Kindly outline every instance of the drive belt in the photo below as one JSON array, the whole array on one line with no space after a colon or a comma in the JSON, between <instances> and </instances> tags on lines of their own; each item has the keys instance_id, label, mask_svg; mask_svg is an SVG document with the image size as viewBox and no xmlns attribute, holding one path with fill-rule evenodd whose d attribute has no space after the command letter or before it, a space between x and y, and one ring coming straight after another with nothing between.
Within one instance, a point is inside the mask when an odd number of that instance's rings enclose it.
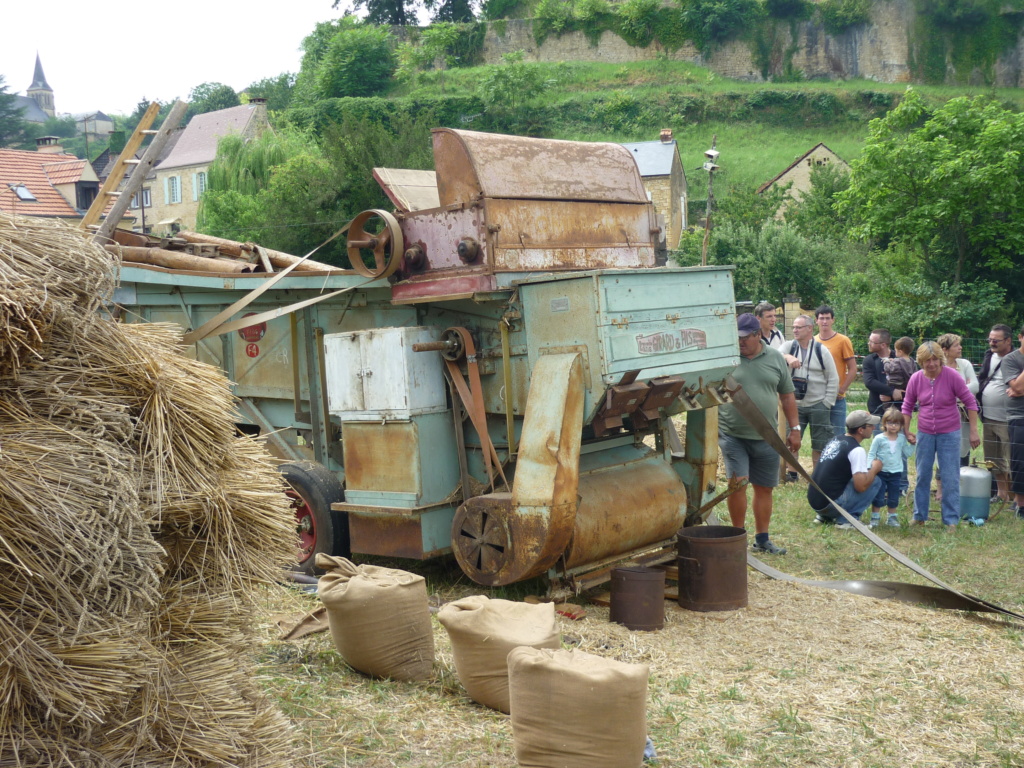
<instances>
[{"instance_id":1,"label":"drive belt","mask_svg":"<svg viewBox=\"0 0 1024 768\"><path fill-rule=\"evenodd\" d=\"M480 439L483 460L488 476L491 488L495 488L495 470L508 489L509 484L503 472L501 460L492 442L487 425L485 406L476 350L471 334L465 327L454 327L446 330L446 336L458 338L466 363L469 382L468 388L456 360L445 357L445 363L451 380ZM463 490L468 499L469 489Z\"/></svg>"},{"instance_id":2,"label":"drive belt","mask_svg":"<svg viewBox=\"0 0 1024 768\"><path fill-rule=\"evenodd\" d=\"M829 588L872 597L897 600L948 609L996 613L1023 620L1024 616L979 598L960 592L888 544L824 493L793 455L777 432L775 426L766 419L741 386L729 376L727 383L733 405L762 438L771 445L790 466L828 499L836 510L864 537L903 566L936 585L936 587L889 581L825 581L804 579L783 573L748 554L747 560L749 566L771 578L813 586Z\"/></svg>"}]
</instances>

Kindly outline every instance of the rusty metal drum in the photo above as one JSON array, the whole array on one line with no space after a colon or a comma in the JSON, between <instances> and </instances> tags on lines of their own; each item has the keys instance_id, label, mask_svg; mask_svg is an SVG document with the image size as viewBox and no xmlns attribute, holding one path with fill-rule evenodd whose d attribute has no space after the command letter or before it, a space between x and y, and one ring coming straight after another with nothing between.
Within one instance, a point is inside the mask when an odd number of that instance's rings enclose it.
<instances>
[{"instance_id":1,"label":"rusty metal drum","mask_svg":"<svg viewBox=\"0 0 1024 768\"><path fill-rule=\"evenodd\" d=\"M664 624L665 578L664 570L639 566L614 568L611 573L610 590L611 595L610 620L632 630L647 631L654 631L662 629Z\"/></svg>"},{"instance_id":2,"label":"rusty metal drum","mask_svg":"<svg viewBox=\"0 0 1024 768\"><path fill-rule=\"evenodd\" d=\"M678 602L681 607L691 610L704 612L734 610L748 605L748 590L746 556L747 538L745 529L731 526L695 526L680 529L678 533Z\"/></svg>"}]
</instances>

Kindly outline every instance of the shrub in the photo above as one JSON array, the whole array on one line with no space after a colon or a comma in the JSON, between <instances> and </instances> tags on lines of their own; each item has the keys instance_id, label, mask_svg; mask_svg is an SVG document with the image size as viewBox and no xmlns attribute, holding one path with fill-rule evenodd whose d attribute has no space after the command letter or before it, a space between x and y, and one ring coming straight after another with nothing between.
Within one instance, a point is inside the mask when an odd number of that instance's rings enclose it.
<instances>
[{"instance_id":1,"label":"shrub","mask_svg":"<svg viewBox=\"0 0 1024 768\"><path fill-rule=\"evenodd\" d=\"M561 0L540 0L534 10L533 33L538 46L550 35L558 36L573 29L575 20L572 5Z\"/></svg>"},{"instance_id":2,"label":"shrub","mask_svg":"<svg viewBox=\"0 0 1024 768\"><path fill-rule=\"evenodd\" d=\"M617 9L619 32L620 36L631 45L639 47L646 47L653 41L655 33L655 27L660 7L660 0L625 0Z\"/></svg>"},{"instance_id":3,"label":"shrub","mask_svg":"<svg viewBox=\"0 0 1024 768\"><path fill-rule=\"evenodd\" d=\"M766 10L769 16L779 19L809 19L813 12L813 5L805 0L766 0L765 5Z\"/></svg>"},{"instance_id":4,"label":"shrub","mask_svg":"<svg viewBox=\"0 0 1024 768\"><path fill-rule=\"evenodd\" d=\"M870 20L871 0L825 0L818 7L824 27L827 33L834 35L839 34L854 26L866 23Z\"/></svg>"},{"instance_id":5,"label":"shrub","mask_svg":"<svg viewBox=\"0 0 1024 768\"><path fill-rule=\"evenodd\" d=\"M745 31L753 27L762 16L763 10L758 0L683 0L683 17L690 30L692 38L702 54L707 55L717 45L728 39L737 37Z\"/></svg>"}]
</instances>

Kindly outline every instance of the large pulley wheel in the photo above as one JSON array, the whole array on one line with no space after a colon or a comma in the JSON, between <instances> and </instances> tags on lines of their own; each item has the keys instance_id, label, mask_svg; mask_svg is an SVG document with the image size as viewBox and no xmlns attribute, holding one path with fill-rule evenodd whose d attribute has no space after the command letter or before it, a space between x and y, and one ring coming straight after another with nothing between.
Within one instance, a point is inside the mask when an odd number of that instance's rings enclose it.
<instances>
[{"instance_id":1,"label":"large pulley wheel","mask_svg":"<svg viewBox=\"0 0 1024 768\"><path fill-rule=\"evenodd\" d=\"M378 209L371 209L360 213L351 221L347 238L347 253L352 268L361 275L370 278L386 278L398 269L405 251L404 238L398 220L389 212Z\"/></svg>"},{"instance_id":2,"label":"large pulley wheel","mask_svg":"<svg viewBox=\"0 0 1024 768\"><path fill-rule=\"evenodd\" d=\"M348 558L351 554L347 513L331 510L331 504L344 501L344 490L336 475L319 463L307 461L284 463L279 469L287 484L286 495L290 501L295 517L298 550L295 570L308 575L314 575L316 555L320 553Z\"/></svg>"},{"instance_id":3,"label":"large pulley wheel","mask_svg":"<svg viewBox=\"0 0 1024 768\"><path fill-rule=\"evenodd\" d=\"M508 570L513 560L513 550L511 534L502 516L495 511L463 504L457 511L452 524L452 548L460 568L476 583L487 586L498 586L507 583L502 577Z\"/></svg>"}]
</instances>

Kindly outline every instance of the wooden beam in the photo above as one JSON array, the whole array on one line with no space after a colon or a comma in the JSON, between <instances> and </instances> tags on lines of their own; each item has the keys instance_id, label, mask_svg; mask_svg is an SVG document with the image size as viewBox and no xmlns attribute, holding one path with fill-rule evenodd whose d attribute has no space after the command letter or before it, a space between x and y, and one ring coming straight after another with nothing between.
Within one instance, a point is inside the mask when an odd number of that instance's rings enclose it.
<instances>
[{"instance_id":1,"label":"wooden beam","mask_svg":"<svg viewBox=\"0 0 1024 768\"><path fill-rule=\"evenodd\" d=\"M252 271L251 265L229 258L211 258L192 255L184 252L153 248L131 246L105 245L106 249L112 253L119 254L124 262L148 264L165 268L226 274L233 273L248 273Z\"/></svg>"}]
</instances>

